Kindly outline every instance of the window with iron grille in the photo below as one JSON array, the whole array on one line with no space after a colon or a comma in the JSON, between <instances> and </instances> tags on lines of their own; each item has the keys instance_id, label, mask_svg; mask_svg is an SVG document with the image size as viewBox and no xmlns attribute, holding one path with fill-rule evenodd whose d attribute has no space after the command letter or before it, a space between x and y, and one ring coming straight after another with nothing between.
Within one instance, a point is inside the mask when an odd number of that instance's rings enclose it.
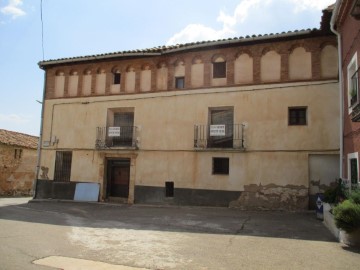
<instances>
[{"instance_id":1,"label":"window with iron grille","mask_svg":"<svg viewBox=\"0 0 360 270\"><path fill-rule=\"evenodd\" d=\"M54 181L65 182L69 182L70 180L71 170L72 156L72 152L70 151L57 151L56 153L55 168L54 177Z\"/></svg>"},{"instance_id":2,"label":"window with iron grille","mask_svg":"<svg viewBox=\"0 0 360 270\"><path fill-rule=\"evenodd\" d=\"M219 157L214 157L212 161L212 174L216 175L217 174L224 175L228 175L229 173L229 158Z\"/></svg>"},{"instance_id":3,"label":"window with iron grille","mask_svg":"<svg viewBox=\"0 0 360 270\"><path fill-rule=\"evenodd\" d=\"M291 125L307 125L307 108L305 107L290 107L288 110L288 124Z\"/></svg>"},{"instance_id":4,"label":"window with iron grille","mask_svg":"<svg viewBox=\"0 0 360 270\"><path fill-rule=\"evenodd\" d=\"M213 78L226 78L226 62L214 62L213 65Z\"/></svg>"}]
</instances>

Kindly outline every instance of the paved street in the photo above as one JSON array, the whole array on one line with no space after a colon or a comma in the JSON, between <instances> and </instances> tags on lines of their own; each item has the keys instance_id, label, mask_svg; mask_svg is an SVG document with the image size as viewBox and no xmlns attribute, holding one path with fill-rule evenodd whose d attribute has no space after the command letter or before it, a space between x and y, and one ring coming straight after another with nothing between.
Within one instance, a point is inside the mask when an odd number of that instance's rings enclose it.
<instances>
[{"instance_id":1,"label":"paved street","mask_svg":"<svg viewBox=\"0 0 360 270\"><path fill-rule=\"evenodd\" d=\"M0 254L1 262L0 269L106 269L110 270L115 269L223 269L358 269L360 264L360 252L337 243L320 221L316 220L314 212L297 213L266 211L262 212L251 212L225 208L136 206L59 202L41 202L27 203L27 198L0 198Z\"/></svg>"}]
</instances>

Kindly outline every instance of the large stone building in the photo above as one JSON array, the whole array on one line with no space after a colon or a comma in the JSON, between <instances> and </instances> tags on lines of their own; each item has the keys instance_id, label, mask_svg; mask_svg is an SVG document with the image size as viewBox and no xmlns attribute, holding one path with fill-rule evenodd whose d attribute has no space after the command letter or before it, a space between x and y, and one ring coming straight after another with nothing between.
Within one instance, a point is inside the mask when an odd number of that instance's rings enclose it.
<instances>
[{"instance_id":1,"label":"large stone building","mask_svg":"<svg viewBox=\"0 0 360 270\"><path fill-rule=\"evenodd\" d=\"M338 34L339 44L339 55L340 63L339 67L341 75L340 86L342 105L342 120L341 127L343 134L343 140L340 145L343 146L342 155L342 177L351 180L353 185L359 185L360 181L359 174L360 129L360 95L359 88L360 84L359 79L360 44L360 1L356 0L342 1L338 0L336 3L332 20L333 31Z\"/></svg>"},{"instance_id":2,"label":"large stone building","mask_svg":"<svg viewBox=\"0 0 360 270\"><path fill-rule=\"evenodd\" d=\"M73 199L77 182L97 183L100 188L99 200L123 199L129 203L155 203L234 206L248 208L273 208L306 209L315 193L338 177L339 151L339 105L337 55L337 40L329 28L331 11L325 9L320 29L307 30L179 45L45 61L38 63L46 72L39 179L37 183L37 198L56 198Z\"/></svg>"},{"instance_id":3,"label":"large stone building","mask_svg":"<svg viewBox=\"0 0 360 270\"><path fill-rule=\"evenodd\" d=\"M35 177L35 171L37 159L37 153L38 137L11 131L0 129L0 196L26 195L30 195Z\"/></svg>"}]
</instances>

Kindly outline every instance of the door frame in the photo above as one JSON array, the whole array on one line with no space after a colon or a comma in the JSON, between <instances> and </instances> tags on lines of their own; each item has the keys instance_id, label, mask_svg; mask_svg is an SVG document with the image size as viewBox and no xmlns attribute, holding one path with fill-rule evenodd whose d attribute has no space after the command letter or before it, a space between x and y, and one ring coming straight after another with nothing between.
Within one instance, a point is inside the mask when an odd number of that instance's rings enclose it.
<instances>
[{"instance_id":1,"label":"door frame","mask_svg":"<svg viewBox=\"0 0 360 270\"><path fill-rule=\"evenodd\" d=\"M132 204L134 203L135 178L136 162L137 154L135 153L130 153L118 154L106 152L102 152L104 153L101 153L101 159L103 160L103 164L100 168L99 172L102 178L103 178L102 197L104 200L108 200L107 193L107 189L108 181L107 183L108 173L108 162L112 160L126 159L130 159L130 170L129 191L129 195L127 199L127 203Z\"/></svg>"},{"instance_id":2,"label":"door frame","mask_svg":"<svg viewBox=\"0 0 360 270\"><path fill-rule=\"evenodd\" d=\"M129 158L119 158L117 159L108 159L107 162L107 166L106 185L106 198L115 197L115 198L128 199L130 191L130 177L131 159ZM113 178L113 168L115 167L119 167L127 168L127 166L129 171L128 182L128 190L125 192L128 194L127 197L116 196L112 195L112 191L111 191L114 179ZM117 161L119 163L123 163L122 166L120 164L116 165Z\"/></svg>"}]
</instances>

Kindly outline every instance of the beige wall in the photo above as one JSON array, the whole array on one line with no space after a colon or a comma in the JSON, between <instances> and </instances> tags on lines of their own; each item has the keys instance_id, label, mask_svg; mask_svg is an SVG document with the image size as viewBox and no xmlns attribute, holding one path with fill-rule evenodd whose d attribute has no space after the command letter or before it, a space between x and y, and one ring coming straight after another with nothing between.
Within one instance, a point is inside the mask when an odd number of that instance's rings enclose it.
<instances>
[{"instance_id":1,"label":"beige wall","mask_svg":"<svg viewBox=\"0 0 360 270\"><path fill-rule=\"evenodd\" d=\"M338 59L337 48L331 45L327 45L322 49L321 54L321 76L325 78L334 77L338 76Z\"/></svg>"},{"instance_id":2,"label":"beige wall","mask_svg":"<svg viewBox=\"0 0 360 270\"><path fill-rule=\"evenodd\" d=\"M249 55L244 53L237 57L235 61L235 70L234 74L235 78L235 83L241 84L252 83L253 81L253 59Z\"/></svg>"},{"instance_id":3,"label":"beige wall","mask_svg":"<svg viewBox=\"0 0 360 270\"><path fill-rule=\"evenodd\" d=\"M277 52L273 51L268 51L268 52L264 54L261 58L261 70L260 74L261 76L261 80L265 82L274 81L279 81L281 76L281 58L279 54Z\"/></svg>"},{"instance_id":4,"label":"beige wall","mask_svg":"<svg viewBox=\"0 0 360 270\"><path fill-rule=\"evenodd\" d=\"M43 140L47 141L56 136L58 143L50 147L43 147L41 165L49 168L49 178L53 180L53 171L56 150L74 150L71 177L72 181L90 181L102 183L104 179L102 150L95 150L96 128L107 126L108 109L127 108L134 108L134 123L138 128L139 150L129 151L137 153L135 172L135 184L140 185L148 185L163 186L165 181L174 181L176 187L230 190L241 190L243 186L253 183L259 184L296 185L308 186L308 154L313 152L322 153L336 153L339 148L338 85L336 81L323 81L319 83L293 83L278 85L264 85L206 89L198 90L170 92L102 97L81 98L74 100L66 99L46 100L43 136ZM234 124L246 123L245 136L246 152L224 150L220 152L206 151L196 151L193 146L194 142L194 124L208 124L208 108L227 106L234 107ZM288 126L288 106L308 106L308 124L304 126ZM230 174L227 176L211 175L212 157L230 157ZM111 150L111 154L124 154L124 150Z\"/></svg>"},{"instance_id":5,"label":"beige wall","mask_svg":"<svg viewBox=\"0 0 360 270\"><path fill-rule=\"evenodd\" d=\"M305 48L301 47L298 47L293 50L289 56L289 75L290 79L310 79L312 76L311 52L306 52Z\"/></svg>"}]
</instances>

